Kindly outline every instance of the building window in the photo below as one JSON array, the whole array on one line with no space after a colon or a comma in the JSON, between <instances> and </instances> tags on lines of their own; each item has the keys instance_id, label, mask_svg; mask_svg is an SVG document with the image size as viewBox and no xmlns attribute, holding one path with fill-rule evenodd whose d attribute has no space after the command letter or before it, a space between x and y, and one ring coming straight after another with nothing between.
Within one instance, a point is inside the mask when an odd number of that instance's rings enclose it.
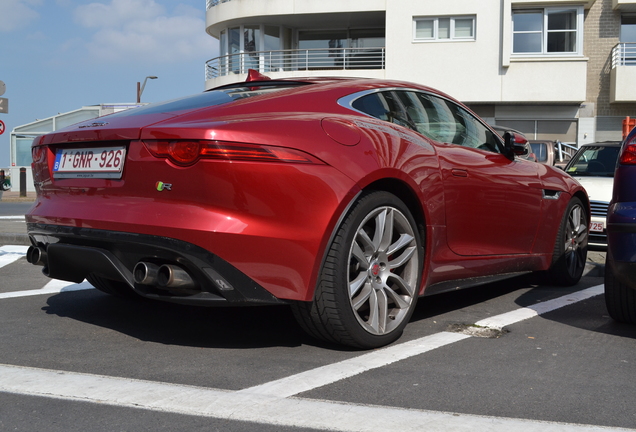
<instances>
[{"instance_id":1,"label":"building window","mask_svg":"<svg viewBox=\"0 0 636 432\"><path fill-rule=\"evenodd\" d=\"M413 27L414 25L414 41L452 41L475 40L475 17L424 17L414 18Z\"/></svg>"},{"instance_id":2,"label":"building window","mask_svg":"<svg viewBox=\"0 0 636 432\"><path fill-rule=\"evenodd\" d=\"M552 8L525 10L516 10L512 12L513 26L513 54L522 55L551 55L558 54L562 55L581 54L582 50L583 20L583 7L567 9Z\"/></svg>"}]
</instances>

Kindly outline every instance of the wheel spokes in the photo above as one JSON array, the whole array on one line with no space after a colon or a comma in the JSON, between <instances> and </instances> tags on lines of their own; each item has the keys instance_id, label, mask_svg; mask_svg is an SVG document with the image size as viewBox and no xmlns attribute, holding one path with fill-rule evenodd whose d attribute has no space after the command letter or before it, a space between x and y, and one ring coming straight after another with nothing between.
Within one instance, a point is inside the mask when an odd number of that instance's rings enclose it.
<instances>
[{"instance_id":1,"label":"wheel spokes","mask_svg":"<svg viewBox=\"0 0 636 432\"><path fill-rule=\"evenodd\" d=\"M400 211L391 207L381 207L368 214L356 231L349 255L349 295L351 306L358 320L367 331L373 334L382 335L395 329L406 317L416 294L419 277L419 257L416 239L413 227Z\"/></svg>"}]
</instances>

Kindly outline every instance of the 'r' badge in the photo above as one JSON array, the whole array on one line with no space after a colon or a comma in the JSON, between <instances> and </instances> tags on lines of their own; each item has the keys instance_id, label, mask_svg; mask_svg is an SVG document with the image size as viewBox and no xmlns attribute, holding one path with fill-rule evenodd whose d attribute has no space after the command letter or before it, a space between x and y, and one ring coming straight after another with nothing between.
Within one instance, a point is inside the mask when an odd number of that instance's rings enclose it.
<instances>
[{"instance_id":1,"label":"'r' badge","mask_svg":"<svg viewBox=\"0 0 636 432\"><path fill-rule=\"evenodd\" d=\"M156 187L157 191L161 191L166 190L171 191L172 185L173 184L164 183L160 181L159 180L156 184Z\"/></svg>"}]
</instances>

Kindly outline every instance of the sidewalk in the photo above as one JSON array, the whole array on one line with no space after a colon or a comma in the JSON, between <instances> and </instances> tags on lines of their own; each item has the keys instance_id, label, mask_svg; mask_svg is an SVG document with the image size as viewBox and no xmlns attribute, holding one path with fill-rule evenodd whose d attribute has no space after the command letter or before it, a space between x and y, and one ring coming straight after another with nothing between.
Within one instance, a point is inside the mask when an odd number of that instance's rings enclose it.
<instances>
[{"instance_id":1,"label":"sidewalk","mask_svg":"<svg viewBox=\"0 0 636 432\"><path fill-rule=\"evenodd\" d=\"M0 202L31 202L35 200L36 196L36 192L27 192L25 197L20 196L20 191L0 191Z\"/></svg>"}]
</instances>

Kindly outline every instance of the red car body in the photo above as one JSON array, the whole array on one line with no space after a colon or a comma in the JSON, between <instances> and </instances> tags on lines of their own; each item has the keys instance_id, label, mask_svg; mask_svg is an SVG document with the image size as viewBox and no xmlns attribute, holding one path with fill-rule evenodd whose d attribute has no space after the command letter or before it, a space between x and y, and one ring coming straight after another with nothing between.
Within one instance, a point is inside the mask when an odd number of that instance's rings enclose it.
<instances>
[{"instance_id":1,"label":"red car body","mask_svg":"<svg viewBox=\"0 0 636 432\"><path fill-rule=\"evenodd\" d=\"M404 202L420 230L422 254L416 293L421 296L527 272L547 270L556 263L555 245L570 202L577 196L589 221L587 194L573 178L552 167L515 158L505 152L514 145L498 140L496 152L437 141L398 121L382 120L352 107L355 97L385 91L383 98L405 91L437 98L473 115L456 100L432 89L410 83L361 79L303 79L270 81L258 76L252 81L161 104L154 104L84 122L37 138L33 145L33 172L38 200L26 217L33 247L28 260L44 266L45 274L58 279L101 281L104 292L122 293L111 283L147 297L191 304L256 304L315 301L316 290L337 231L361 194L371 190L388 192ZM194 284L163 291L149 284L138 284L134 274L138 262L168 263L188 273ZM86 165L86 157L101 158L101 164L118 162L124 169L107 179L101 171L59 173L59 163ZM364 342L320 336L329 340L366 347L384 344L400 335L401 327L389 338ZM123 161L114 161L112 150L88 156L90 149L125 150ZM585 250L586 233L579 233L581 251ZM577 268L569 282L578 281Z\"/></svg>"}]
</instances>

